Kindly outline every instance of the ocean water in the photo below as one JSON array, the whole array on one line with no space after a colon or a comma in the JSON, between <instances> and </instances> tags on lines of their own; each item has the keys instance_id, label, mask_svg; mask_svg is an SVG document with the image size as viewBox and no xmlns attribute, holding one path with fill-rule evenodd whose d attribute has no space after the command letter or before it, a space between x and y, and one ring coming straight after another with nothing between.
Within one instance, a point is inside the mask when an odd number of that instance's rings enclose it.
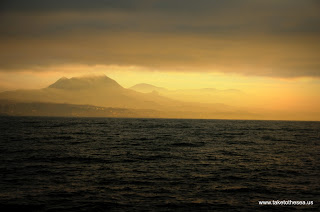
<instances>
[{"instance_id":1,"label":"ocean water","mask_svg":"<svg viewBox=\"0 0 320 212\"><path fill-rule=\"evenodd\" d=\"M265 121L217 120L134 119L88 118L9 117L0 117L0 211L7 211L15 209L22 211L219 211L223 210L238 211L271 211L275 210L286 211L298 210L319 211L320 195L320 122ZM259 205L258 201L271 201L273 200L313 201L313 205Z\"/></svg>"}]
</instances>

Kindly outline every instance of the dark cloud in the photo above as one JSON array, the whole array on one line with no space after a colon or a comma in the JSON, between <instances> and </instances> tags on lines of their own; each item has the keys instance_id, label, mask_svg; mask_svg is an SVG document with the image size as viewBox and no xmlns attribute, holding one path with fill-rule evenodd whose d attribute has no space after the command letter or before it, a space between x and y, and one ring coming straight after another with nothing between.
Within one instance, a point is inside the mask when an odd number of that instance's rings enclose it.
<instances>
[{"instance_id":1,"label":"dark cloud","mask_svg":"<svg viewBox=\"0 0 320 212\"><path fill-rule=\"evenodd\" d=\"M258 1L248 0L241 1L235 0L218 1L208 0L92 0L91 1L77 0L54 1L50 0L3 0L0 5L0 67L2 71L12 71L25 68L69 63L135 65L151 67L161 69L188 70L216 70L254 75L262 75L288 77L305 76L320 76L320 21L319 2L312 0L281 0Z\"/></svg>"},{"instance_id":2,"label":"dark cloud","mask_svg":"<svg viewBox=\"0 0 320 212\"><path fill-rule=\"evenodd\" d=\"M20 0L1 0L1 11L9 11L38 12L42 12L71 11L81 11L94 10L117 9L134 9L142 5L148 1L144 0L132 0L134 1L126 0L58 0L54 1L50 0L30 0L26 1Z\"/></svg>"}]
</instances>

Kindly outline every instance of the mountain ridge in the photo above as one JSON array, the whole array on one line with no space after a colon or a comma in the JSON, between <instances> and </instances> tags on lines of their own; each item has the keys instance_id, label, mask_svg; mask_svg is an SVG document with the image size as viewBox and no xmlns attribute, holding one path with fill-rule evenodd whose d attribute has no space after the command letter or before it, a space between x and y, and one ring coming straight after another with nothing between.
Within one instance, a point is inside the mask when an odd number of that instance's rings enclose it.
<instances>
[{"instance_id":1,"label":"mountain ridge","mask_svg":"<svg viewBox=\"0 0 320 212\"><path fill-rule=\"evenodd\" d=\"M75 77L69 78L63 77L59 79L55 82L47 87L47 88L68 89L82 89L106 87L114 89L122 89L124 88L120 85L114 80L104 75L105 76L97 76L79 77Z\"/></svg>"},{"instance_id":2,"label":"mountain ridge","mask_svg":"<svg viewBox=\"0 0 320 212\"><path fill-rule=\"evenodd\" d=\"M161 87L155 86L150 84L144 83L140 83L130 87L129 89L131 89L139 92L148 93L155 92L153 91L160 92L167 92L168 90L168 89Z\"/></svg>"},{"instance_id":3,"label":"mountain ridge","mask_svg":"<svg viewBox=\"0 0 320 212\"><path fill-rule=\"evenodd\" d=\"M180 104L181 102L158 95L141 93L130 89L124 88L114 80L104 75L104 76L73 77L69 79L65 77L59 79L47 87L42 89L28 90L5 91L0 93L0 99L8 99L20 101L27 101L60 103L79 104L89 104L104 107L114 107L138 109L158 109L165 110Z\"/></svg>"},{"instance_id":4,"label":"mountain ridge","mask_svg":"<svg viewBox=\"0 0 320 212\"><path fill-rule=\"evenodd\" d=\"M8 91L0 93L0 100L4 100L4 99L28 103L37 102L44 102L52 104L62 104L93 105L97 107L132 109L135 110L139 109L144 110L154 110L159 111L157 117L168 117L168 114L174 114L169 117L184 118L182 117L204 118L210 116L212 118L219 117L219 114L224 114L225 116L235 114L249 114L244 109L230 106L222 103L211 103L189 102L173 99L169 97L161 95L156 92L146 93L139 92L134 90L125 88L120 85L114 80L106 76L92 77L74 77L69 79L65 77L62 77L52 84L45 88L36 90L26 90Z\"/></svg>"}]
</instances>

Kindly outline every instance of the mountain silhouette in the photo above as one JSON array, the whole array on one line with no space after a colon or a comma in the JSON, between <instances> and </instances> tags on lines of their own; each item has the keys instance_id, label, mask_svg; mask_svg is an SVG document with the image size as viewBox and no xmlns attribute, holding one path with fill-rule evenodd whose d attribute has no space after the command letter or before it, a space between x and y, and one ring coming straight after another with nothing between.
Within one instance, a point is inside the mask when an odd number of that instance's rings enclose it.
<instances>
[{"instance_id":1,"label":"mountain silhouette","mask_svg":"<svg viewBox=\"0 0 320 212\"><path fill-rule=\"evenodd\" d=\"M103 88L115 90L118 89L123 89L116 81L106 76L91 76L87 77L74 77L69 79L65 77L60 78L59 80L47 87L49 88L64 89L70 90L95 89L103 89Z\"/></svg>"},{"instance_id":2,"label":"mountain silhouette","mask_svg":"<svg viewBox=\"0 0 320 212\"><path fill-rule=\"evenodd\" d=\"M180 102L164 97L150 93L148 94L138 92L124 88L112 79L106 76L89 76L85 77L74 77L69 79L64 76L46 88L35 90L24 90L8 91L0 93L0 99L6 99L27 102L48 102L57 103L80 104L87 104L105 107L131 108L134 109L151 109L164 110L180 104Z\"/></svg>"},{"instance_id":3,"label":"mountain silhouette","mask_svg":"<svg viewBox=\"0 0 320 212\"><path fill-rule=\"evenodd\" d=\"M239 105L239 102L243 102L243 100L246 96L243 92L237 89L226 89L222 90L214 88L201 88L177 89L173 90L155 86L150 84L140 83L129 88L133 90L144 93L152 93L156 94L161 95L168 98L173 99L184 102L196 102L208 104L215 104L218 102L222 102L226 104L230 104L233 105L236 101Z\"/></svg>"},{"instance_id":4,"label":"mountain silhouette","mask_svg":"<svg viewBox=\"0 0 320 212\"><path fill-rule=\"evenodd\" d=\"M161 87L159 87L152 85L144 83L139 83L141 84L137 84L131 87L130 88L130 89L140 92L145 93L158 92L160 93L169 91L165 88Z\"/></svg>"},{"instance_id":5,"label":"mountain silhouette","mask_svg":"<svg viewBox=\"0 0 320 212\"><path fill-rule=\"evenodd\" d=\"M69 105L87 105L96 106L98 110L87 110L81 109L81 116L90 116L100 114L104 116L109 113L98 113L101 108L115 108L130 109L130 117L147 117L146 110L150 111L148 117L154 117L195 118L219 118L250 117L252 115L245 110L219 103L210 103L188 102L176 100L162 95L158 90L166 89L146 84L134 86L146 89L152 92L144 93L125 88L112 79L106 76L88 76L86 77L77 77L69 78L63 77L47 87L42 89L34 90L22 90L8 91L0 93L0 99L6 106L8 101L17 103L10 103L10 108L16 112L13 114L33 114L28 112L21 113L23 106L28 107L32 111L41 108L43 112L40 114L45 114L46 108L49 110L55 110L55 114L59 114L56 108L64 108L63 110L67 111L71 108L77 108ZM20 110L14 108L20 105ZM53 105L42 104L40 103L48 103ZM66 113L70 115L75 113ZM79 107L75 110L80 110ZM48 114L53 114L48 111Z\"/></svg>"}]
</instances>

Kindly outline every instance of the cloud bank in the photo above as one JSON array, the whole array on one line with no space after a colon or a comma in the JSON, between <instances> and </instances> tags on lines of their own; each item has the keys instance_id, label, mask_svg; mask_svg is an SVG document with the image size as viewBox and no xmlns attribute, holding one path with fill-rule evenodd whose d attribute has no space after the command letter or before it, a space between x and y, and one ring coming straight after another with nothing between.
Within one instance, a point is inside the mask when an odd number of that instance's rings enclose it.
<instances>
[{"instance_id":1,"label":"cloud bank","mask_svg":"<svg viewBox=\"0 0 320 212\"><path fill-rule=\"evenodd\" d=\"M197 71L235 73L247 75L279 77L320 77L320 1L312 0L281 0L258 1L248 0L241 1L231 0L222 1L204 0L95 0L88 1L80 0L51 1L47 0L3 0L0 5L0 72L12 72L29 68L42 67L55 66L69 64L140 66L163 71Z\"/></svg>"}]
</instances>

